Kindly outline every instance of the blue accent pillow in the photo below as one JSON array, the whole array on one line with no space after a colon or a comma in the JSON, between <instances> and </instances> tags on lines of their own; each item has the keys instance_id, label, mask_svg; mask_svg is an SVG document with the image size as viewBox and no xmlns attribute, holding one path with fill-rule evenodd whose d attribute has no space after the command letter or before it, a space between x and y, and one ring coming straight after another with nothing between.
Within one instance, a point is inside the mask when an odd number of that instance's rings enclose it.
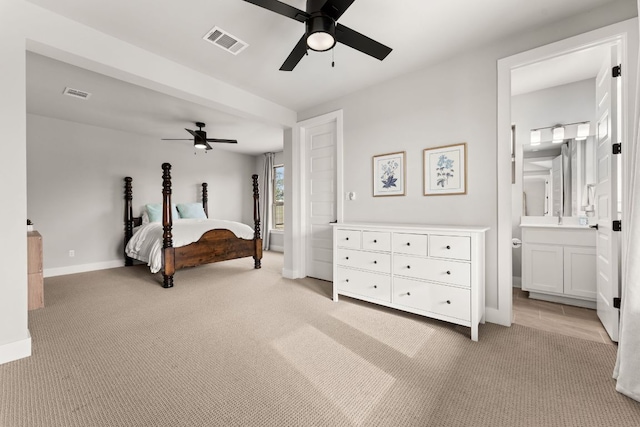
<instances>
[{"instance_id":1,"label":"blue accent pillow","mask_svg":"<svg viewBox=\"0 0 640 427\"><path fill-rule=\"evenodd\" d=\"M189 218L202 219L206 219L207 217L204 211L202 204L198 203L190 203L186 204L178 204L177 208L180 214L180 218Z\"/></svg>"},{"instance_id":2,"label":"blue accent pillow","mask_svg":"<svg viewBox=\"0 0 640 427\"><path fill-rule=\"evenodd\" d=\"M162 203L157 203L155 204L147 204L146 207L147 213L149 217L149 222L162 222ZM181 218L178 211L176 205L172 203L172 221Z\"/></svg>"}]
</instances>

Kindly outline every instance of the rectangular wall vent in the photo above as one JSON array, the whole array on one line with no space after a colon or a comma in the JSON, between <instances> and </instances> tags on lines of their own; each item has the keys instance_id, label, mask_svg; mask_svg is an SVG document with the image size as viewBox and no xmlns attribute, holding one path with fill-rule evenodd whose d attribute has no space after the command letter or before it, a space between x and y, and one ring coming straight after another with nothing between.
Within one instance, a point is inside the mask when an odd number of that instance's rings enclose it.
<instances>
[{"instance_id":1,"label":"rectangular wall vent","mask_svg":"<svg viewBox=\"0 0 640 427\"><path fill-rule=\"evenodd\" d=\"M236 37L223 30L218 27L213 27L203 38L203 39L235 55L236 55L246 48L249 45Z\"/></svg>"},{"instance_id":2,"label":"rectangular wall vent","mask_svg":"<svg viewBox=\"0 0 640 427\"><path fill-rule=\"evenodd\" d=\"M84 91L68 87L67 86L63 92L63 94L81 99L85 100L89 98L91 95L91 93Z\"/></svg>"}]
</instances>

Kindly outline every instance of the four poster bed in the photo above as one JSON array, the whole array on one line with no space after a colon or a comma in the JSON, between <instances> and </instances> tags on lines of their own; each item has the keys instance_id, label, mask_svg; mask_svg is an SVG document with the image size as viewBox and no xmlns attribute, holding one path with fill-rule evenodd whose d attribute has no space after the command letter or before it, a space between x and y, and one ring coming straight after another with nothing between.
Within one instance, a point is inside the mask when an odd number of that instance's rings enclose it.
<instances>
[{"instance_id":1,"label":"four poster bed","mask_svg":"<svg viewBox=\"0 0 640 427\"><path fill-rule=\"evenodd\" d=\"M178 212L171 201L171 165L165 162L162 166L163 172L163 196L160 221L143 221L143 216L133 217L132 177L125 177L125 229L124 233L125 247L125 266L132 266L134 259L149 263L152 272L162 271L164 288L173 287L173 278L175 271L181 268L198 266L204 264L245 257L253 257L255 269L261 268L262 248L262 241L260 237L260 229L258 175L253 174L254 228L237 222L208 219L208 202L207 183L202 183L202 214L180 219L174 217Z\"/></svg>"}]
</instances>

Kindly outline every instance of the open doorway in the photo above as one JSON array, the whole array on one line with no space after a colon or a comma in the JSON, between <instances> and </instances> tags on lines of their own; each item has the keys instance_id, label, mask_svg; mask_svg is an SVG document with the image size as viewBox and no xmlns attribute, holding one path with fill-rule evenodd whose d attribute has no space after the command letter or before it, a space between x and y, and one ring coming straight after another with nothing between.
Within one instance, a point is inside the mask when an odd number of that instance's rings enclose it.
<instances>
[{"instance_id":1,"label":"open doorway","mask_svg":"<svg viewBox=\"0 0 640 427\"><path fill-rule=\"evenodd\" d=\"M613 299L619 291L616 234L607 234L608 244L599 247L614 251L613 257L598 252L598 243L605 242L598 231L589 233L588 225L610 228L620 209L616 197L600 197L606 193L591 194L589 185L604 175L605 169L597 169L600 162L592 147L610 145L619 139L629 141L626 135L632 135L631 123L625 118L629 115L627 93L633 93L635 81L626 77L635 76L637 27L634 19L500 60L498 69L499 185L499 297L505 304L501 306L501 314L510 316L506 324L511 324L514 293L511 284L546 284L547 288L538 294L555 297L561 296L598 305L598 315L604 302L613 314L600 316L604 323L617 323L617 311L613 311ZM602 100L595 92L598 81L597 63L607 62L597 58L594 65L567 65L566 61L577 63L579 58L602 56L603 52L614 52L614 64L623 63L628 75L620 78L613 88L627 87L612 104L620 109L619 121L597 109ZM525 110L544 98L553 99L552 87L567 94L573 91L591 99L586 113L576 113L579 118L561 110L562 95L546 107L538 105L547 123L532 123L522 119L519 127L512 114L526 94L538 92L525 102ZM591 291L593 296L580 287L587 277L602 276L600 272L584 276L584 265L601 268L601 260L607 258L612 272L607 272L612 290L606 290L599 282ZM562 158L562 145L567 160L580 158L583 166L575 166L572 175L569 169L555 172L556 177L563 175L566 182L574 182L573 189L563 189L557 182L554 190L553 159ZM512 90L522 84L520 76L529 73L537 77L529 82L537 86L520 92L521 100L512 99ZM527 238L520 233L523 221L531 225L530 248L511 249ZM592 209L605 199L613 206L603 220ZM614 178L619 177L616 168L619 160L609 155L606 172ZM555 127L561 127L566 133L555 148L551 140ZM578 141L578 128L585 123L590 124L586 140ZM524 178L524 159L537 157ZM531 147L534 131L539 131L534 139L537 144L548 138L548 146ZM537 264L528 268L517 256L533 259ZM621 165L620 182L624 184L625 170ZM515 141L512 158L510 144L513 135ZM583 232L586 236L577 236L573 242L574 232ZM528 190L529 197L522 195L526 183ZM611 67L607 63L606 71L611 74ZM514 161L503 162L509 155ZM542 82L546 72L548 83ZM614 196L621 187L614 187ZM570 268L573 260L578 267ZM615 330L611 337L618 340ZM564 196L564 206L558 203ZM558 117L552 117L553 109Z\"/></svg>"}]
</instances>

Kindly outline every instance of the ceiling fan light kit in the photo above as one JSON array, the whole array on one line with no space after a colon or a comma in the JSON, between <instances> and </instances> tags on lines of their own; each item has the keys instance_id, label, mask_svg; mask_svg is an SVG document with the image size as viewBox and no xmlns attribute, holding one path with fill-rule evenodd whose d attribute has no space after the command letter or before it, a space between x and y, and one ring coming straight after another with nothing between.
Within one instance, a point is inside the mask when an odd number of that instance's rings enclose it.
<instances>
[{"instance_id":1,"label":"ceiling fan light kit","mask_svg":"<svg viewBox=\"0 0 640 427\"><path fill-rule=\"evenodd\" d=\"M194 148L208 150L212 149L211 145L209 145L209 142L218 143L226 143L237 144L238 140L225 139L211 138L207 138L207 133L201 129L206 126L204 122L195 122L195 125L200 129L196 130L184 129L193 136L193 140ZM191 141L191 139L163 139L161 140L170 140L187 141Z\"/></svg>"},{"instance_id":2,"label":"ceiling fan light kit","mask_svg":"<svg viewBox=\"0 0 640 427\"><path fill-rule=\"evenodd\" d=\"M338 42L382 61L392 50L392 49L372 39L337 22L344 12L350 7L354 0L307 0L305 12L278 0L243 0L245 1L305 24L305 32L295 46L280 68L281 71L292 71L307 53L308 49L320 52L330 50Z\"/></svg>"},{"instance_id":3,"label":"ceiling fan light kit","mask_svg":"<svg viewBox=\"0 0 640 427\"><path fill-rule=\"evenodd\" d=\"M333 48L336 44L335 33L335 21L329 17L320 14L316 14L306 21L307 46L312 50L322 52Z\"/></svg>"}]
</instances>

